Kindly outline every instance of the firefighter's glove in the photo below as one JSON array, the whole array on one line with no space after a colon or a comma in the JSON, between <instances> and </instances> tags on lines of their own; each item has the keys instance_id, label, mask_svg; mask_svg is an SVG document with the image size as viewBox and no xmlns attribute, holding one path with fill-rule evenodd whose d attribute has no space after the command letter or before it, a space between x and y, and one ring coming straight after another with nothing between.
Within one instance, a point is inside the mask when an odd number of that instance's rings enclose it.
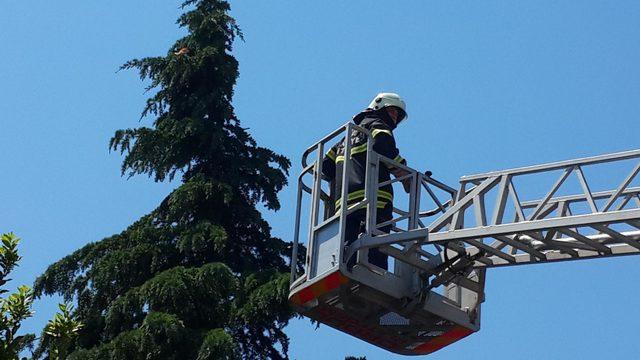
<instances>
[{"instance_id":1,"label":"firefighter's glove","mask_svg":"<svg viewBox=\"0 0 640 360\"><path fill-rule=\"evenodd\" d=\"M407 171L399 168L394 168L392 171L393 175L397 178L410 174L411 173ZM412 181L411 177L407 177L409 178L404 179L401 181L404 188L405 192L410 193L411 189L411 185Z\"/></svg>"},{"instance_id":2,"label":"firefighter's glove","mask_svg":"<svg viewBox=\"0 0 640 360\"><path fill-rule=\"evenodd\" d=\"M404 180L403 179L402 184L406 193L410 193L411 191L412 179L410 178L408 178Z\"/></svg>"}]
</instances>

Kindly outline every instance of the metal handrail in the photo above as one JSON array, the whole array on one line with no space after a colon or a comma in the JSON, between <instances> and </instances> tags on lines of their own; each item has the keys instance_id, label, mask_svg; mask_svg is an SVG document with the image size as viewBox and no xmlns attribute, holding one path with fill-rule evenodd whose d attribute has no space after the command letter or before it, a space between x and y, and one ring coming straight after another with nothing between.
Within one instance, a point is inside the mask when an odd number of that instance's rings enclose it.
<instances>
[{"instance_id":1,"label":"metal handrail","mask_svg":"<svg viewBox=\"0 0 640 360\"><path fill-rule=\"evenodd\" d=\"M458 192L457 190L439 181L434 179L429 175L421 173L410 167L396 162L385 156L379 155L380 161L401 169L406 171L410 174L401 177L392 179L379 184L377 185L381 186L399 182L406 178L413 176L418 176L417 181L428 193L432 200L436 203L437 207L428 211L420 212L418 207L417 219L433 216L437 214L446 212L446 209L454 203ZM433 186L450 194L452 198L443 203L429 187L428 184L433 185ZM399 214L408 213L400 210L394 207L394 212Z\"/></svg>"},{"instance_id":2,"label":"metal handrail","mask_svg":"<svg viewBox=\"0 0 640 360\"><path fill-rule=\"evenodd\" d=\"M302 157L302 164L304 169L308 166L307 159L310 154L317 149L320 144L325 144L334 138L339 134L345 131L348 126L354 129L362 132L369 136L370 132L366 129L358 125L356 125L350 122L347 122L329 134L306 149Z\"/></svg>"},{"instance_id":3,"label":"metal handrail","mask_svg":"<svg viewBox=\"0 0 640 360\"><path fill-rule=\"evenodd\" d=\"M463 176L460 180L462 182L468 182L486 179L492 177L506 175L522 175L534 173L552 171L574 166L579 163L581 166L598 164L616 161L626 160L636 158L640 158L640 149L614 153L590 157L581 158L572 160L568 160L531 166L522 167L499 171L494 171L481 174Z\"/></svg>"}]
</instances>

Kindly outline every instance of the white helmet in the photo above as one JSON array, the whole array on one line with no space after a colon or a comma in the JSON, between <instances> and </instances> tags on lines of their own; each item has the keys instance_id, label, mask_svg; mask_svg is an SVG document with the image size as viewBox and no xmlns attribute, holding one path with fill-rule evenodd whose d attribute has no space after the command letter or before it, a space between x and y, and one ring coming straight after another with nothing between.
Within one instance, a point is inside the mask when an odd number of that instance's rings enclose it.
<instances>
[{"instance_id":1,"label":"white helmet","mask_svg":"<svg viewBox=\"0 0 640 360\"><path fill-rule=\"evenodd\" d=\"M405 102L401 99L399 95L395 93L379 93L371 102L368 107L373 110L378 110L390 106L394 106L402 110L403 114L404 115L402 119L408 117L406 111L406 106Z\"/></svg>"}]
</instances>

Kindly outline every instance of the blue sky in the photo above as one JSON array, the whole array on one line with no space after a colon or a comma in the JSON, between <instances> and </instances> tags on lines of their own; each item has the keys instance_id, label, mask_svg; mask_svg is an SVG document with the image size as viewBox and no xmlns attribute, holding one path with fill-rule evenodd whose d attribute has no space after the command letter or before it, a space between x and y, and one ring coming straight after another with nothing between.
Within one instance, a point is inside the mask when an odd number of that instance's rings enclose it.
<instances>
[{"instance_id":1,"label":"blue sky","mask_svg":"<svg viewBox=\"0 0 640 360\"><path fill-rule=\"evenodd\" d=\"M640 101L640 2L628 1L445 2L423 1L384 2L380 1L268 2L232 2L232 12L245 33L245 43L238 42L235 51L241 70L234 101L237 114L259 143L288 156L294 164L290 179L297 177L300 153L318 138L351 118L379 91L396 91L407 100L410 117L395 133L403 155L415 168L432 170L437 178L454 186L461 175L638 148ZM31 283L49 264L89 242L120 231L153 208L176 184L157 184L143 177L120 178L120 155L108 152L108 140L116 129L140 126L139 115L145 102L144 86L133 72L117 72L119 65L132 58L165 54L169 46L184 33L173 24L180 12L178 1L48 2L44 1L23 2L0 0L0 125L0 232L13 231L22 237L23 260L13 283ZM481 331L431 356L435 359L629 358L637 354L636 324L640 319L636 273L640 270L640 257L613 259L489 270ZM366 355L369 360L401 358L323 326L316 330L307 320L295 320L289 328L292 359L341 359L347 354ZM276 236L292 238L295 190L291 185L281 193L282 211L265 214ZM39 330L54 311L56 298L38 301L36 316L26 324L26 330Z\"/></svg>"}]
</instances>

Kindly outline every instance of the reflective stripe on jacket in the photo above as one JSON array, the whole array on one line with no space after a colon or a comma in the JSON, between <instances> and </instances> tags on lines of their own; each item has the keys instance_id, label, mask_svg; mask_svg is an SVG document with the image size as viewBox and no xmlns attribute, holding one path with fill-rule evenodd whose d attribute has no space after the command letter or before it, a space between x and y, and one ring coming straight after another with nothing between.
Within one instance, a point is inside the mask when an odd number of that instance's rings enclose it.
<instances>
[{"instance_id":1,"label":"reflective stripe on jacket","mask_svg":"<svg viewBox=\"0 0 640 360\"><path fill-rule=\"evenodd\" d=\"M392 131L396 126L385 112L366 111L354 117L354 123L370 131L373 143L372 147L375 152L402 164L407 163L399 154ZM351 205L364 199L367 140L367 136L354 129L350 135L352 160L348 176L348 194L347 203ZM332 182L331 191L332 198L337 198L335 205L336 212L343 204L341 199L343 167L345 158L344 137L328 151L323 159L323 171L324 178ZM382 208L387 204L393 202L393 189L391 183L378 188L377 207ZM390 169L385 166L379 166L378 184L390 180Z\"/></svg>"}]
</instances>

